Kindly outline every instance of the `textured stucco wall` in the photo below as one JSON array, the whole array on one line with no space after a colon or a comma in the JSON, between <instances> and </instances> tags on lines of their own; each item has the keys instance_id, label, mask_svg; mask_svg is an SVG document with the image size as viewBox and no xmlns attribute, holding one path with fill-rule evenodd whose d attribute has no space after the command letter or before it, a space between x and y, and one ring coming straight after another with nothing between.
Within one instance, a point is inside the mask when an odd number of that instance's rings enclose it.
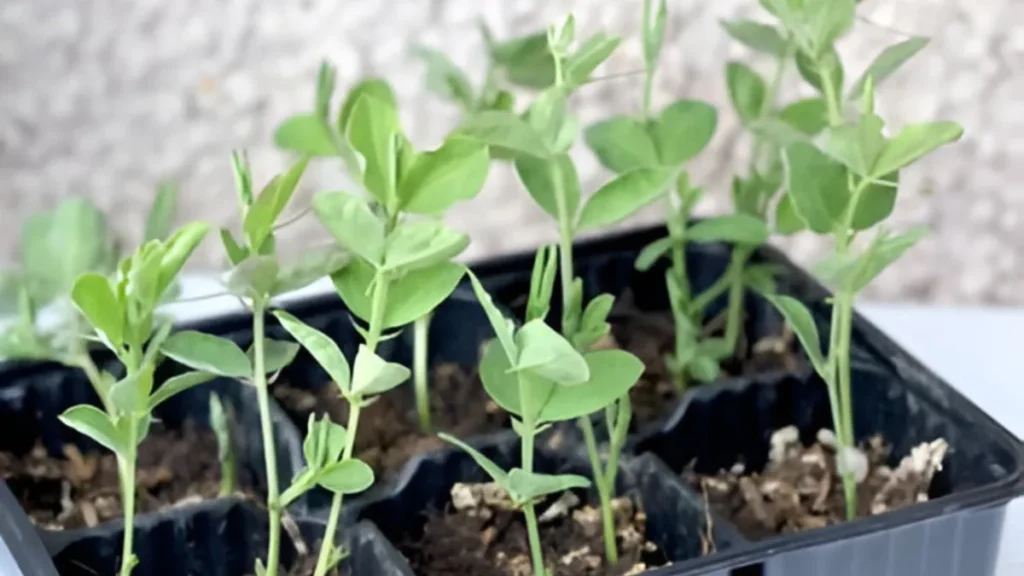
<instances>
[{"instance_id":1,"label":"textured stucco wall","mask_svg":"<svg viewBox=\"0 0 1024 576\"><path fill-rule=\"evenodd\" d=\"M480 73L482 49L473 23L483 16L500 36L527 31L575 11L582 32L605 26L628 40L599 75L638 71L642 64L637 32L640 0L89 0L3 0L0 11L0 262L11 262L19 219L68 195L89 195L108 212L122 237L137 238L156 181L173 177L182 183L183 217L200 217L217 224L234 223L234 197L227 155L232 148L249 148L260 182L282 166L285 158L269 145L273 126L292 111L310 108L316 67L324 55L336 62L342 88L367 73L387 76L399 95L408 132L419 145L435 145L455 120L455 110L422 92L422 66L407 55L409 43L419 42L446 50L457 61ZM934 233L870 289L875 298L945 301L1024 301L1024 234L1015 233L1024 210L1024 5L1020 0L868 0L859 13L876 24L860 22L856 34L843 46L850 71L858 73L883 46L902 37L875 24L934 37L932 45L880 91L884 114L895 124L918 119L953 118L966 125L967 138L906 175L895 224L928 223ZM704 98L722 105L720 128L710 151L694 165L693 176L715 192L701 210L726 210L729 173L743 165L746 147L727 108L722 71L726 59L746 56L718 27L718 19L754 12L755 0L670 0L671 23L655 100L660 105L680 96ZM496 169L482 198L457 208L450 220L473 234L472 256L508 251L553 238L552 230L507 170ZM584 122L636 107L640 90L636 76L595 83L581 90L575 103ZM303 192L346 185L335 166L323 163L308 174ZM800 237L783 243L804 263L823 248L812 237ZM582 148L577 157L587 191L605 176ZM323 237L311 220L284 238L292 247ZM219 263L218 247L211 241L202 254L207 266ZM654 209L629 224L658 219Z\"/></svg>"}]
</instances>

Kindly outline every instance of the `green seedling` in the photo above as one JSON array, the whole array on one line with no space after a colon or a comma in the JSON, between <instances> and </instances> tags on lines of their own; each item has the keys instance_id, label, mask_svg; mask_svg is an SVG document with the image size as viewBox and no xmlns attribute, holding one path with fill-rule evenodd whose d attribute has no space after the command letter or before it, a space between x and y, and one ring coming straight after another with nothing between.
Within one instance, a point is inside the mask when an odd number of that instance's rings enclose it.
<instances>
[{"instance_id":1,"label":"green seedling","mask_svg":"<svg viewBox=\"0 0 1024 576\"><path fill-rule=\"evenodd\" d=\"M572 242L579 231L600 228L621 221L664 195L673 177L673 170L662 167L638 166L619 175L597 191L581 207L580 186L575 166L567 153L577 137L578 123L568 110L567 99L618 46L620 40L599 32L576 46L574 17L569 16L561 26L551 28L547 33L548 49L554 62L554 85L541 93L522 118L510 112L483 112L469 117L459 131L490 146L513 151L516 171L528 193L556 222L560 238L558 250L541 252L534 269L534 305L543 308L545 317L553 290L544 281L554 278L556 265L561 279L562 311L562 335L577 352L589 350L609 332L607 318L615 299L607 294L597 296L584 307L582 280L574 276ZM618 456L622 443L616 440L616 434L624 435L628 427L630 408L628 396L624 393L614 402L610 399L596 409L606 408L612 450L605 464L596 448L589 412L580 415L579 424L588 438L588 449L594 470L594 480L605 515L606 558L613 563L618 559L610 508ZM635 381L622 388L626 391Z\"/></svg>"},{"instance_id":2,"label":"green seedling","mask_svg":"<svg viewBox=\"0 0 1024 576\"><path fill-rule=\"evenodd\" d=\"M962 137L962 127L954 122L925 122L908 124L889 137L884 122L875 111L875 86L923 47L923 40L912 39L885 49L845 93L843 67L833 44L852 29L855 18L855 0L762 0L762 4L778 19L786 36L795 44L797 66L801 76L819 92L828 122L816 135L809 135L785 122L768 122L765 132L782 151L785 192L776 210L776 222L789 231L806 230L833 238L834 250L813 269L834 289L827 355L822 349L817 327L809 310L797 300L788 296L768 295L797 335L815 369L827 385L839 451L838 466L843 479L847 516L852 519L857 511L856 495L857 471L863 469L862 456L856 451L851 398L850 340L854 297L927 233L923 226L895 235L882 224L893 210L897 194L899 173L933 151ZM879 229L864 247L856 248L855 241L861 233L873 228Z\"/></svg>"},{"instance_id":3,"label":"green seedling","mask_svg":"<svg viewBox=\"0 0 1024 576\"><path fill-rule=\"evenodd\" d=\"M414 355L418 360L414 383L421 429L430 431L428 373L426 364L430 312L454 290L462 275L462 268L450 261L468 246L468 237L448 229L438 221L453 204L476 197L488 177L489 159L486 147L463 138L449 137L437 150L417 152L401 130L395 98L389 85L381 79L363 80L350 91L334 120L330 113L335 74L333 68L325 63L318 78L316 114L289 117L278 129L276 137L279 147L314 156L340 157L350 173L370 195L370 203L341 193L319 195L314 201L314 209L344 248L359 256L352 269L335 279L343 299L354 313L365 321L371 320L373 301L368 298L371 284L376 287L375 269L392 285L380 296L394 303L380 330L393 329L414 321ZM406 304L398 304L421 284L419 296ZM333 144L329 150L318 145L324 132ZM426 221L404 222L408 216L428 216ZM407 317L418 309L424 312L420 317ZM382 261L382 256L390 256L392 264Z\"/></svg>"},{"instance_id":4,"label":"green seedling","mask_svg":"<svg viewBox=\"0 0 1024 576\"><path fill-rule=\"evenodd\" d=\"M628 398L628 390L638 381L644 365L631 354L621 350L579 351L573 343L545 323L554 281L556 247L547 247L538 252L531 286L526 322L518 330L511 320L503 316L476 277L469 273L473 288L495 332L496 339L487 344L480 366L481 377L486 391L498 405L513 415L513 427L522 439L521 452L521 467L506 471L474 448L453 437L443 434L442 438L468 452L487 474L507 492L511 500L523 510L526 521L534 575L546 575L534 504L543 497L570 489L590 487L590 481L583 476L542 474L534 471L534 447L536 434L552 423L583 418L615 403L618 398Z\"/></svg>"},{"instance_id":5,"label":"green seedling","mask_svg":"<svg viewBox=\"0 0 1024 576\"><path fill-rule=\"evenodd\" d=\"M257 195L254 191L249 164L244 154L236 153L232 158L242 222L242 239L238 241L228 229L220 229L220 237L232 268L225 277L225 286L249 307L253 314L253 344L244 353L233 341L187 332L188 346L180 345L167 354L182 364L230 378L248 380L257 390L267 483L267 506L270 521L266 573L272 576L278 572L281 534L281 518L285 506L281 499L272 423L269 405L268 374L275 374L292 361L299 348L295 343L270 339L265 336L265 316L273 297L304 287L343 268L349 261L349 255L333 247L309 250L301 257L286 262L277 256L275 232L281 228L281 216L291 200L308 163L305 156L284 172L274 177Z\"/></svg>"},{"instance_id":6,"label":"green seedling","mask_svg":"<svg viewBox=\"0 0 1024 576\"><path fill-rule=\"evenodd\" d=\"M238 465L232 433L232 417L225 409L218 395L211 393L209 403L210 423L216 437L218 446L218 455L221 467L221 484L218 496L225 497L234 493L237 486L237 469Z\"/></svg>"},{"instance_id":7,"label":"green seedling","mask_svg":"<svg viewBox=\"0 0 1024 576\"><path fill-rule=\"evenodd\" d=\"M318 82L316 114L291 117L277 130L277 143L284 148L313 155L341 158L349 173L368 194L369 199L342 192L326 192L315 195L312 204L317 217L340 246L354 256L350 265L331 276L337 289L350 312L367 324L365 328L356 324L364 340L362 360L356 359L354 381L377 380L380 370L393 374L399 367L385 363L375 355L378 344L392 331L425 318L456 289L465 269L451 260L468 247L469 237L444 225L437 217L457 202L474 197L484 184L490 164L486 147L466 138L451 136L435 151L417 152L401 130L397 107L391 88L382 79L363 80L349 92L336 118L331 117L330 102L334 87L334 69L324 64ZM328 518L327 538L318 558L316 576L324 576L333 557L330 537L335 532L343 501L341 493L335 495ZM358 410L354 409L347 427L351 439L357 434ZM427 402L424 378L418 390L421 407ZM420 353L425 355L425 342L421 339ZM330 141L331 150L319 146ZM427 218L412 219L416 214Z\"/></svg>"},{"instance_id":8,"label":"green seedling","mask_svg":"<svg viewBox=\"0 0 1024 576\"><path fill-rule=\"evenodd\" d=\"M132 553L137 448L147 435L155 408L174 395L212 379L210 374L198 371L184 373L168 380L154 390L154 371L169 347L177 341L177 335L169 337L171 325L167 320L155 321L155 310L182 267L206 234L208 226L199 222L182 227L166 241L150 240L118 264L116 277L111 278L96 272L87 272L78 276L70 290L71 301L94 332L98 340L115 354L125 368L125 377L117 381L109 372L98 372L95 381L102 409L89 405L74 406L59 417L64 424L88 436L116 455L122 495L125 525L120 575L127 576L139 561Z\"/></svg>"}]
</instances>

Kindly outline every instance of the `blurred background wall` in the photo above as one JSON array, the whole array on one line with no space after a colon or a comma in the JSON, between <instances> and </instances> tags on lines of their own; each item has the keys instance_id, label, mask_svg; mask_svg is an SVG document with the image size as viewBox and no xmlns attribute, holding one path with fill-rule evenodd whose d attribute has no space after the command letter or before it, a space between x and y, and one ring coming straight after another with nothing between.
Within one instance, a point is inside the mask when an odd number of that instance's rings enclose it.
<instances>
[{"instance_id":1,"label":"blurred background wall","mask_svg":"<svg viewBox=\"0 0 1024 576\"><path fill-rule=\"evenodd\" d=\"M228 152L235 148L247 148L261 183L288 160L271 146L275 125L292 112L311 110L316 67L324 56L338 65L340 90L367 74L382 75L392 82L401 102L407 132L419 146L435 146L457 120L457 110L423 91L423 65L408 54L411 44L440 48L481 78L484 50L475 22L483 17L499 37L533 31L574 11L582 34L606 27L626 40L597 76L626 74L582 87L574 103L584 123L639 107L642 60L638 34L641 0L92 0L2 0L0 14L0 264L14 261L18 223L34 211L53 207L64 196L87 195L109 214L118 234L129 241L138 239L157 181L167 178L180 182L181 217L237 227ZM932 36L932 44L879 91L883 114L893 124L926 119L956 119L966 127L967 137L906 174L893 226L928 223L933 234L881 277L869 292L874 299L952 302L1024 302L1024 234L1019 231L1024 205L1024 0L865 0L855 32L842 48L852 78L885 46L910 34ZM727 103L722 69L729 58L750 58L718 27L720 18L762 15L755 0L669 0L670 23L655 99L659 107L678 97L707 99L720 107L720 127L711 148L693 164L692 177L711 191L700 211L726 211L729 175L744 166L747 148ZM520 188L511 170L495 167L484 194L454 210L450 221L473 235L470 258L521 249L556 238L550 225ZM322 162L306 175L298 204L305 204L311 191L348 185L336 165ZM290 230L281 243L294 248L324 239L314 218ZM575 151L585 190L593 190L606 176L583 147ZM824 248L812 237L779 241L799 262L810 263ZM220 265L219 245L210 240L201 255L201 265ZM657 209L631 219L629 227L658 220Z\"/></svg>"}]
</instances>

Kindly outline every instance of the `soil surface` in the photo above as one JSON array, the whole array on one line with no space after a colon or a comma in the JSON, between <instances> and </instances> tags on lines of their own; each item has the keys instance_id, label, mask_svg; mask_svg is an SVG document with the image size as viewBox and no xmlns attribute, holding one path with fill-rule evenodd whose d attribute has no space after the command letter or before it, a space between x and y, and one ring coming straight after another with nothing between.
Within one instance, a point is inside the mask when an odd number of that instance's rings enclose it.
<instances>
[{"instance_id":1,"label":"soil surface","mask_svg":"<svg viewBox=\"0 0 1024 576\"><path fill-rule=\"evenodd\" d=\"M769 461L763 472L747 474L741 463L714 476L701 476L688 469L683 474L698 490L703 490L714 510L731 521L746 536L755 540L837 524L846 521L845 501L841 477L838 471L834 436L827 429L819 433L819 441L808 447L800 443L796 428L788 427L773 434ZM941 439L919 445L894 468L888 466L890 450L881 436L875 436L859 449L853 465L861 480L858 485L858 518L874 515L927 501L931 482L947 450L947 443Z\"/></svg>"},{"instance_id":2,"label":"soil surface","mask_svg":"<svg viewBox=\"0 0 1024 576\"><path fill-rule=\"evenodd\" d=\"M377 475L386 478L393 477L414 456L446 446L434 433L424 434L421 429L410 383L395 391L381 395L375 402L361 411L355 449L356 455L372 467ZM508 427L508 416L486 393L475 369L469 370L454 364L442 364L432 370L430 384L431 423L435 430L448 432L459 438L466 438ZM309 391L289 386L285 381L273 386L274 395L301 427L305 427L309 414L328 414L334 422L348 426L348 403L340 397L338 388L331 383Z\"/></svg>"},{"instance_id":3,"label":"soil surface","mask_svg":"<svg viewBox=\"0 0 1024 576\"><path fill-rule=\"evenodd\" d=\"M6 482L36 525L50 529L68 529L90 527L109 520L122 518L122 508L116 456L106 451L83 454L72 444L64 446L65 458L52 458L40 444L24 457L0 452L0 478ZM140 446L138 455L136 513L149 513L182 504L218 497L221 473L216 437L212 431L198 427L189 422L180 430L162 430L156 424ZM239 470L239 481L243 487L250 484Z\"/></svg>"},{"instance_id":4,"label":"soil surface","mask_svg":"<svg viewBox=\"0 0 1024 576\"><path fill-rule=\"evenodd\" d=\"M646 366L639 382L630 392L634 413L634 420L639 425L660 419L675 407L678 388L665 363L665 356L674 352L675 326L671 314L664 312L646 312L638 309L632 300L632 296L628 294L617 301L609 318L614 339L619 347L636 355ZM742 331L736 357L723 361L720 378L754 374L775 370L796 371L801 363L797 343L788 328L785 333L755 342L748 341ZM724 315L710 320L704 327L704 336L720 336L724 329ZM688 385L700 385L692 380Z\"/></svg>"},{"instance_id":5,"label":"soil surface","mask_svg":"<svg viewBox=\"0 0 1024 576\"><path fill-rule=\"evenodd\" d=\"M409 560L414 572L421 576L529 576L533 574L527 531L523 514L514 508L504 492L493 483L485 484L456 484L452 489L452 501L447 512L429 511L422 538L405 542L399 547ZM582 505L573 494L567 493L537 508L540 521L540 539L543 544L545 563L554 576L620 576L636 574L667 563L663 553L645 538L646 516L629 498L615 498L613 504L620 561L609 567L605 562L600 510L594 506Z\"/></svg>"}]
</instances>

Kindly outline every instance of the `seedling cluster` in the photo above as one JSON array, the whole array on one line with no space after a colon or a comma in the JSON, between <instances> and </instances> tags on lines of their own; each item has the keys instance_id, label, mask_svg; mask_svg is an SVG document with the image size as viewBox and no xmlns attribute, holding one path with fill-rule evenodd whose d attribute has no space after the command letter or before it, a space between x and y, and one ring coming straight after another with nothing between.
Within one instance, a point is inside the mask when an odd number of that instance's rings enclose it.
<instances>
[{"instance_id":1,"label":"seedling cluster","mask_svg":"<svg viewBox=\"0 0 1024 576\"><path fill-rule=\"evenodd\" d=\"M174 395L218 377L243 381L255 388L259 405L269 527L268 551L254 568L259 576L279 574L283 516L289 505L317 486L334 494L314 574L326 576L344 556L334 541L346 495L361 493L375 483L374 470L354 453L362 410L412 377L422 431L431 432L428 337L431 314L467 278L496 335L483 350L479 370L486 393L507 413L521 441L520 465L505 471L466 440L440 432L442 439L465 450L524 513L535 575L547 574L535 507L545 496L594 486L601 506L606 561L615 564L618 554L612 507L619 461L634 414L629 393L645 370L643 362L611 341L608 319L616 299L593 292L574 271L573 246L577 233L604 228L660 202L669 234L643 249L634 266L644 272L663 261L676 341L664 361L678 388L718 379L721 362L737 354L746 296L753 290L778 307L828 389L849 518L855 516L859 459L853 426L850 357L853 300L874 278L925 235L920 227L897 235L883 225L895 205L900 171L963 133L955 122L907 124L891 135L876 110L875 88L926 44L916 37L885 49L858 80L847 88L835 45L854 25L855 0L761 0L774 22L724 21L727 34L771 59L774 71L768 83L746 63L730 62L724 75L733 108L752 140L749 165L732 183L733 213L693 222L692 214L704 191L689 176L687 164L708 147L719 121L714 105L682 99L656 109L653 88L668 22L666 1L643 0L642 35L645 72L638 113L605 119L582 130L571 109L572 97L621 43L603 32L579 40L573 16L543 32L500 42L482 26L490 64L480 89L442 53L417 48L427 65L428 88L458 104L464 116L460 124L435 150L418 150L402 130L395 96L386 81L374 77L355 84L334 111L335 69L325 62L318 75L313 111L288 117L275 132L276 145L297 154L296 162L257 191L244 153L232 155L242 235L223 228L219 235L230 266L223 285L252 311L252 341L246 350L235 341L194 331L174 331L157 307L173 294L177 275L209 230L205 223L190 223L171 233L174 190L159 192L142 245L119 259L99 211L82 201L71 201L25 224L21 272L3 277L5 291L16 295L18 318L0 337L0 355L59 362L85 371L99 404L72 407L59 418L117 455L125 521L121 576L127 576L139 561L132 553L137 448L148 432L157 407ZM550 218L560 240L536 252L524 317L512 320L494 303L480 279L455 260L469 246L469 237L442 222L447 210L481 192L492 160L511 161L525 191ZM349 409L346 423L310 416L303 445L306 466L292 479L279 478L268 388L302 348L327 372ZM774 269L754 257L774 232L786 235L805 230L830 238L835 249L815 270L835 289L826 348L810 310L797 299L775 292ZM353 188L314 195L310 209L335 242L290 260L278 256L276 232L300 219L284 215L311 159L338 159ZM350 363L332 338L272 304L274 297L329 276L363 340ZM543 474L534 467L538 433L562 422L574 422L581 431L592 469L591 476ZM223 497L238 490L231 408L211 394L208 414L219 445ZM694 287L687 272L689 243L731 244L730 266L711 286ZM582 133L584 142L613 176L585 199L570 151ZM414 370L383 358L379 344L414 325ZM778 97L787 72L793 67L817 95L781 105ZM53 330L38 327L36 308L65 300L75 309ZM90 349L94 343L112 352L124 370L120 377L95 365ZM712 305L725 299L724 335L710 338L703 333ZM166 357L191 370L157 383L154 371ZM268 339L266 322L277 322L293 341ZM525 107L518 111L512 89L531 92ZM879 229L865 244L855 242L869 229ZM605 446L594 428L604 420Z\"/></svg>"}]
</instances>

